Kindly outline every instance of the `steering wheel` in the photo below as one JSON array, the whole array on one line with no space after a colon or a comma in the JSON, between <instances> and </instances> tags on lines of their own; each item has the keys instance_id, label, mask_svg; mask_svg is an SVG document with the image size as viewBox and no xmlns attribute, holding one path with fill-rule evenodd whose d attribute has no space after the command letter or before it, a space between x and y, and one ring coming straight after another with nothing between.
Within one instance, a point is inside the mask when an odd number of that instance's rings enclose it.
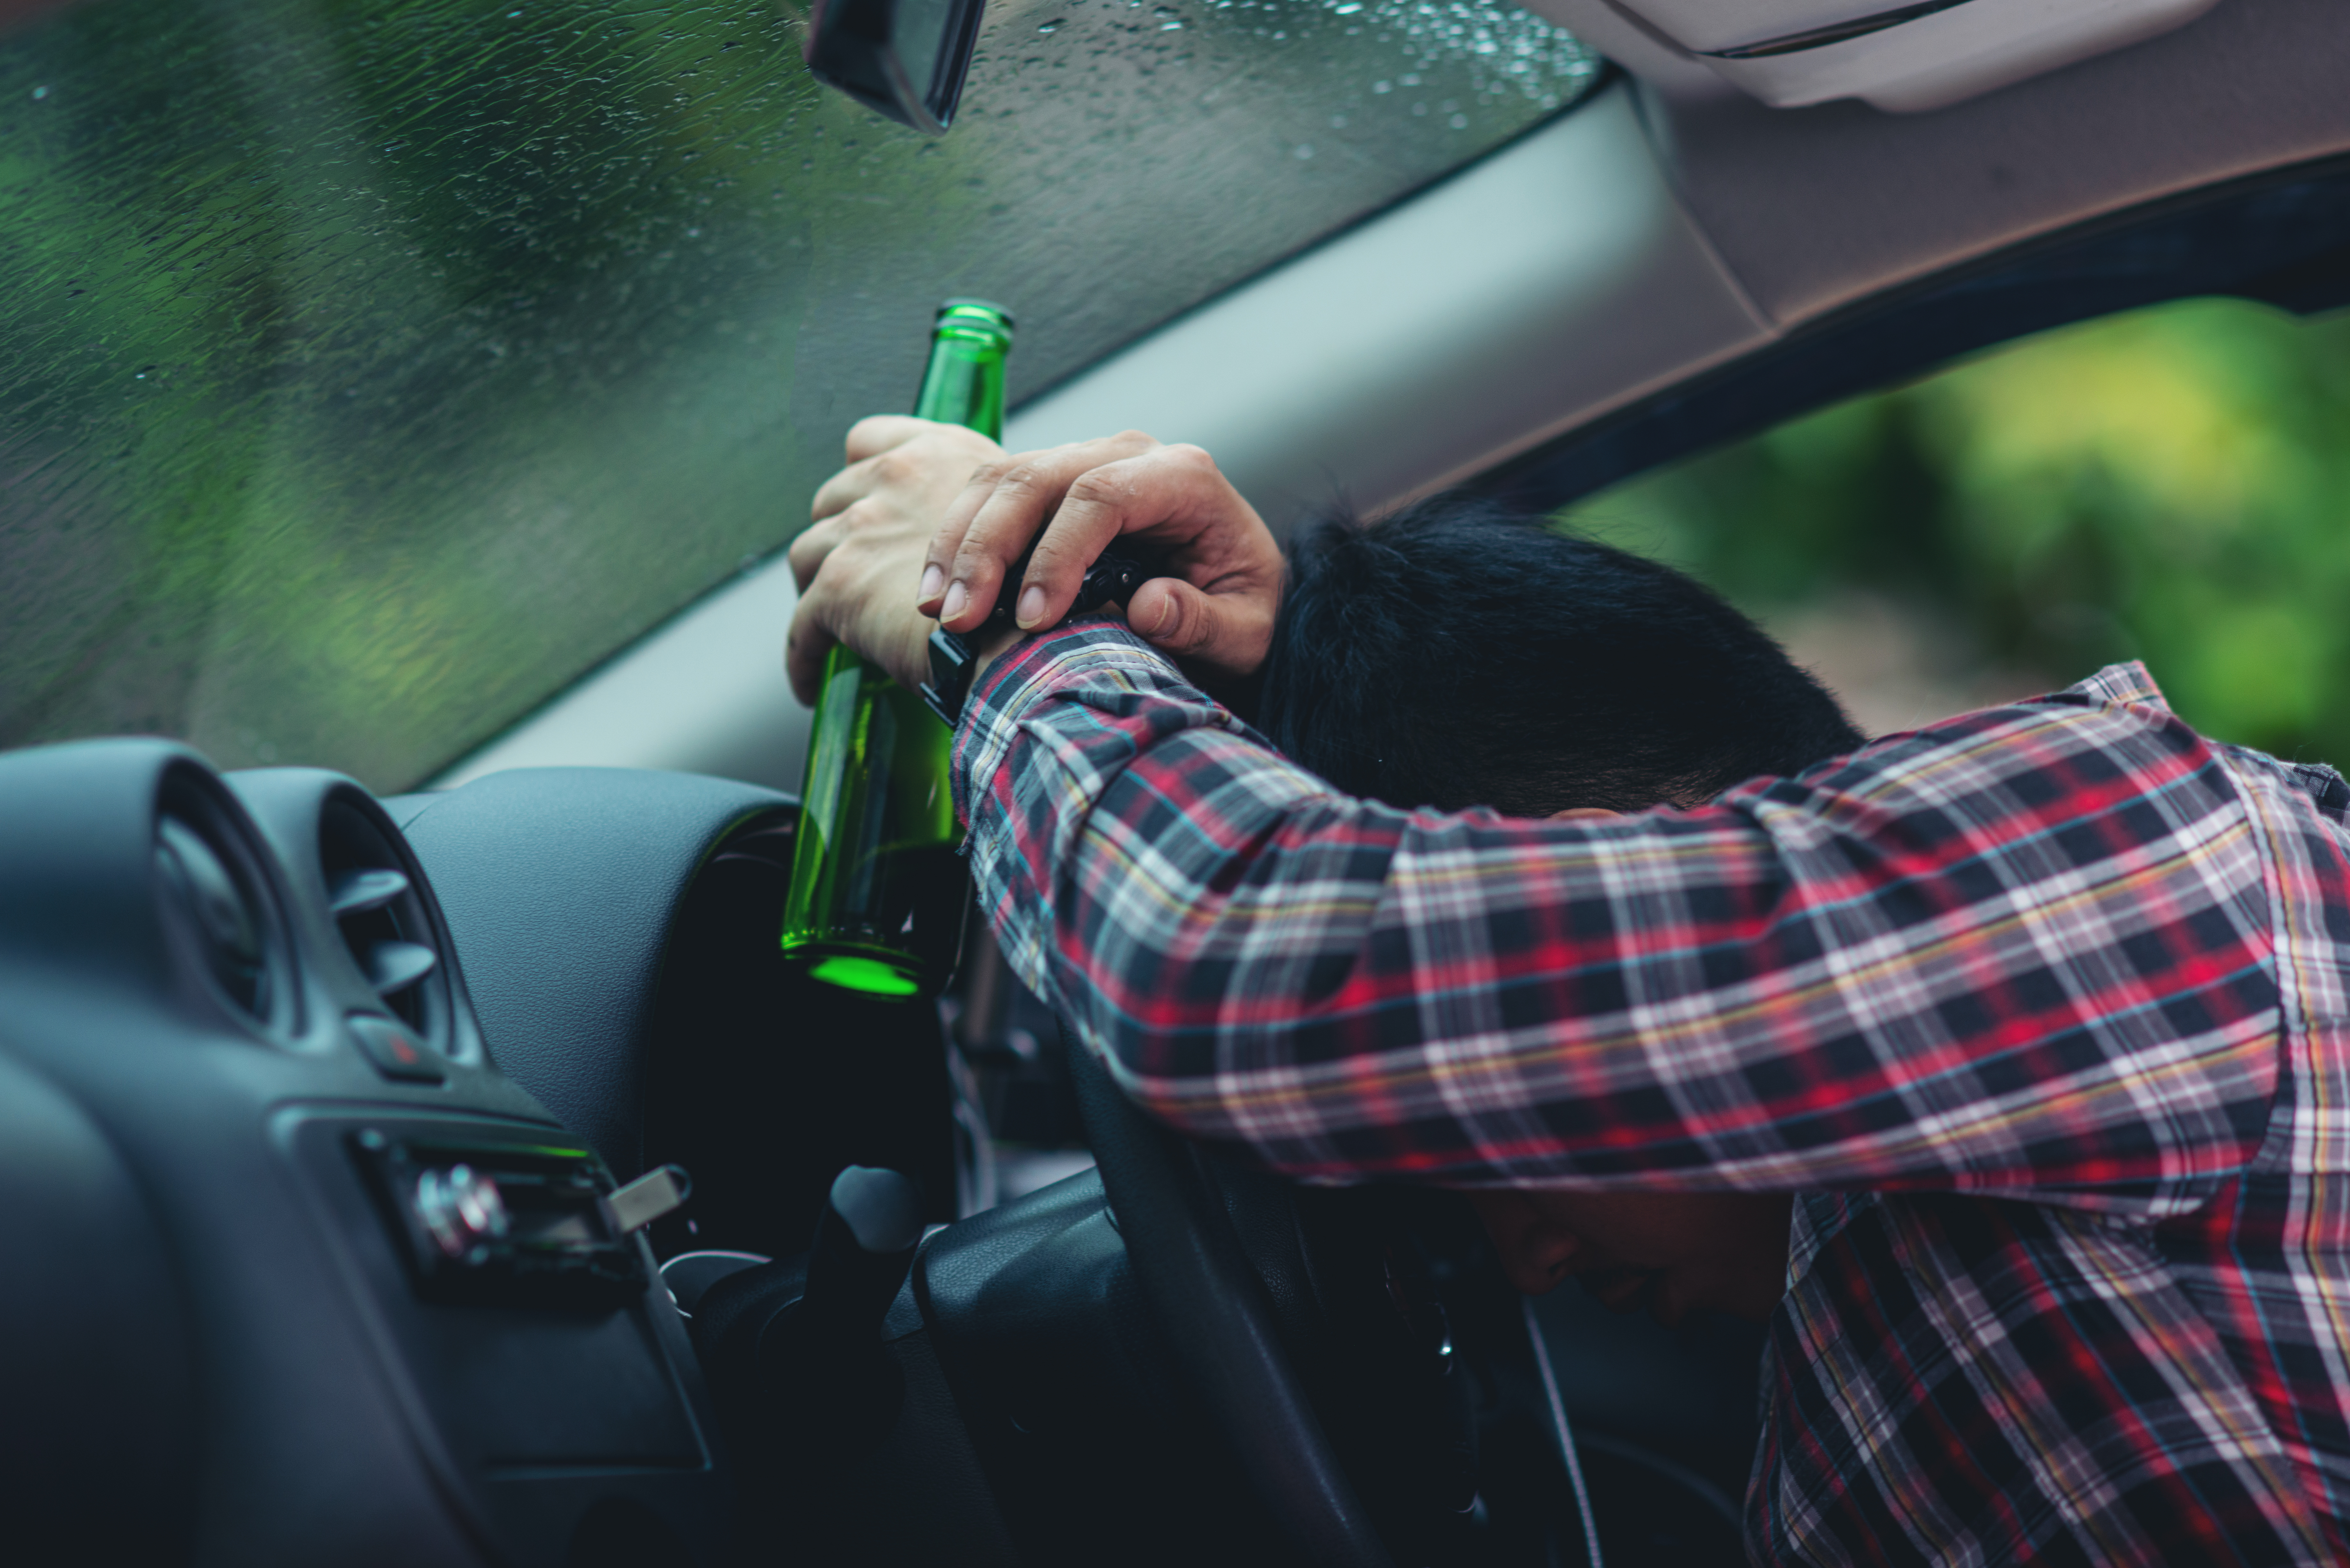
<instances>
[{"instance_id":1,"label":"steering wheel","mask_svg":"<svg viewBox=\"0 0 2350 1568\"><path fill-rule=\"evenodd\" d=\"M1394 1568L1389 1538L1424 1558L1431 1524L1462 1523L1475 1495L1475 1430L1466 1372L1457 1367L1448 1328L1419 1261L1358 1191L1302 1189L1275 1176L1225 1165L1149 1118L1128 1100L1092 1054L1072 1039L1066 1049L1083 1123L1133 1271L1154 1306L1175 1358L1299 1561L1323 1568ZM1375 1483L1385 1508L1368 1508L1348 1470ZM1335 1443L1325 1414L1352 1440Z\"/></svg>"}]
</instances>

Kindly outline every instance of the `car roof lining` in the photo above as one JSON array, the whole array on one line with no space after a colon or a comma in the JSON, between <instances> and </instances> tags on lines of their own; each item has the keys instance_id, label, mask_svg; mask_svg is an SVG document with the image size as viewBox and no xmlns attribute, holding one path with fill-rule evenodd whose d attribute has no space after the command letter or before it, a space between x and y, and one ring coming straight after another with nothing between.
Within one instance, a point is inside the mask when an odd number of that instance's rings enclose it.
<instances>
[{"instance_id":1,"label":"car roof lining","mask_svg":"<svg viewBox=\"0 0 2350 1568\"><path fill-rule=\"evenodd\" d=\"M1644 87L1641 108L1681 200L1761 310L1782 327L1805 322L1905 284L2117 211L2350 151L2350 99L2339 82L2346 18L2326 0L2230 0L2187 28L1934 114L1888 116L1851 101L1800 110L1772 110L1732 93Z\"/></svg>"},{"instance_id":2,"label":"car roof lining","mask_svg":"<svg viewBox=\"0 0 2350 1568\"><path fill-rule=\"evenodd\" d=\"M2113 214L1823 317L1740 359L1618 410L1491 471L1475 483L1478 490L1524 511L1553 511L1642 471L1752 433L1966 354L2091 317L2189 297L2225 295L2309 316L2350 305L2350 157L2333 157Z\"/></svg>"}]
</instances>

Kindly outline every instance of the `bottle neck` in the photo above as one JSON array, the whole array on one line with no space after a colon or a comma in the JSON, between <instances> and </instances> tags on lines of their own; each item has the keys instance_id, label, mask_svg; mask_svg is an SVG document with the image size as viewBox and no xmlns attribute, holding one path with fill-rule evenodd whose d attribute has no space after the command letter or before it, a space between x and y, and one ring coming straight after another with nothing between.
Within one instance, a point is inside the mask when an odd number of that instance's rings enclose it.
<instances>
[{"instance_id":1,"label":"bottle neck","mask_svg":"<svg viewBox=\"0 0 2350 1568\"><path fill-rule=\"evenodd\" d=\"M963 426L996 441L1002 438L1004 407L1004 364L1007 346L1001 334L960 331L947 327L934 337L930 358L913 411L917 417Z\"/></svg>"}]
</instances>

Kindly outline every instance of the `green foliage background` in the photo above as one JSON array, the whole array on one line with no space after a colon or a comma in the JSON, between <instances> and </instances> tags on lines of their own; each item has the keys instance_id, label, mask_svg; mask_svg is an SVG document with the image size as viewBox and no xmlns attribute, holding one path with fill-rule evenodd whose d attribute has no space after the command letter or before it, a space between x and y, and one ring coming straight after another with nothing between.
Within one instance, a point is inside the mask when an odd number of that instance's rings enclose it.
<instances>
[{"instance_id":1,"label":"green foliage background","mask_svg":"<svg viewBox=\"0 0 2350 1568\"><path fill-rule=\"evenodd\" d=\"M1767 622L1858 588L1963 629L1976 662L2027 668L2064 685L2116 659L2143 659L2178 711L2207 733L2297 758L2350 763L2350 314L2310 321L2236 301L2197 300L2076 326L1992 351L1906 387L1852 400L1591 497L1562 514L1567 524L1687 567Z\"/></svg>"}]
</instances>

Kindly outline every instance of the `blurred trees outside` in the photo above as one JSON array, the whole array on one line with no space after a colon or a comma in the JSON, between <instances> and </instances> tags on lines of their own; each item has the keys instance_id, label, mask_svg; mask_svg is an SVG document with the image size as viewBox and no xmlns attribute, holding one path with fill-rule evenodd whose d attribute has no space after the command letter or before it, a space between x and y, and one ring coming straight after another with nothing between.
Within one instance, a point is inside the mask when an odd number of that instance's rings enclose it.
<instances>
[{"instance_id":1,"label":"blurred trees outside","mask_svg":"<svg viewBox=\"0 0 2350 1568\"><path fill-rule=\"evenodd\" d=\"M2142 659L2180 715L2208 734L2294 758L2350 765L2350 312L2311 321L2237 301L2194 300L2083 324L1994 349L1900 388L1854 400L1617 486L1562 512L1563 524L1687 568L1765 623L1843 696L1871 732L1908 727L1969 706L2064 686L2118 659Z\"/></svg>"}]
</instances>

